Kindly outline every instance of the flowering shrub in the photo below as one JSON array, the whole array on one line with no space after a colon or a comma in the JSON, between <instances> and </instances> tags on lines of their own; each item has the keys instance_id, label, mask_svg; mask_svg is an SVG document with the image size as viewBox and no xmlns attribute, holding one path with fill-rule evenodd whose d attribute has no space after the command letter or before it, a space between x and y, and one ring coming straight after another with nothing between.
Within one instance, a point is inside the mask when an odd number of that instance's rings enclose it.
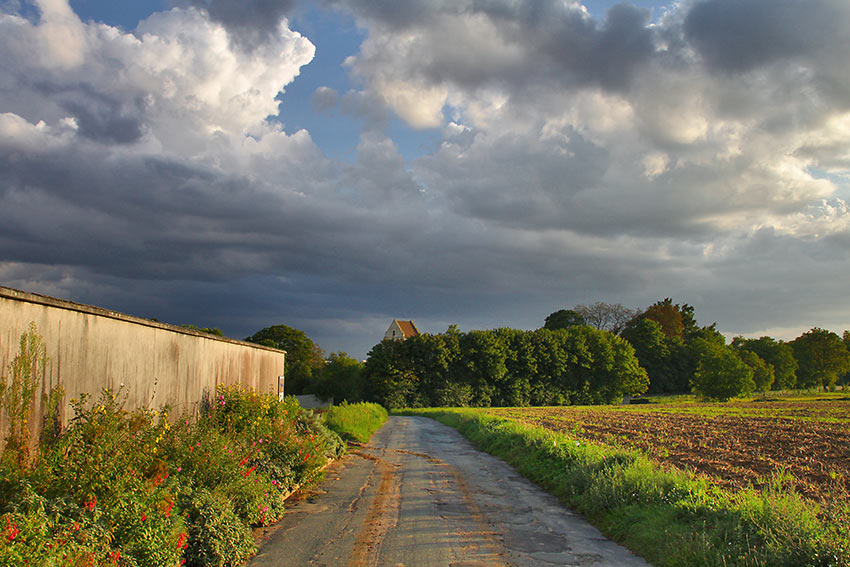
<instances>
[{"instance_id":1,"label":"flowering shrub","mask_svg":"<svg viewBox=\"0 0 850 567\"><path fill-rule=\"evenodd\" d=\"M313 479L330 458L338 456L345 447L338 436L325 428L318 417L302 409L293 398L280 402L276 397L231 386L218 388L214 398L196 414L170 418L168 409L124 411L122 395L105 389L95 401L84 395L72 402L75 416L66 429L41 446L32 463L22 467L20 459L0 458L0 565L61 565L163 567L182 565L238 565L255 550L249 527L271 524L283 514L285 496L299 485Z\"/></svg>"}]
</instances>

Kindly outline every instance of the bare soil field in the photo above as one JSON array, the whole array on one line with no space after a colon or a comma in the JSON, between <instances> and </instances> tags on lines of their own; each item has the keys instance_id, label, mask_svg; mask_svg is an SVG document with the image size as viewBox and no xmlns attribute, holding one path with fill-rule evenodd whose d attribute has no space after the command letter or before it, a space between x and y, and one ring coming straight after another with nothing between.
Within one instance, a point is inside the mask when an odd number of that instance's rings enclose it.
<instances>
[{"instance_id":1,"label":"bare soil field","mask_svg":"<svg viewBox=\"0 0 850 567\"><path fill-rule=\"evenodd\" d=\"M735 403L673 404L591 407L495 408L485 410L491 414L573 435L578 438L643 451L662 465L691 470L699 475L705 475L726 488L763 487L778 473L784 473L796 490L807 497L826 503L846 500L850 492L850 400L821 400L817 401L782 401Z\"/></svg>"}]
</instances>

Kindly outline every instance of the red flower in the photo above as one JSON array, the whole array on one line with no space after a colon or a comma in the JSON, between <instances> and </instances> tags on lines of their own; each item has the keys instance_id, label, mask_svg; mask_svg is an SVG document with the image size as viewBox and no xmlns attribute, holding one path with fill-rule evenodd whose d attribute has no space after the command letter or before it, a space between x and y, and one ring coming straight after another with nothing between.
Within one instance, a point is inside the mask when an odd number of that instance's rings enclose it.
<instances>
[{"instance_id":1,"label":"red flower","mask_svg":"<svg viewBox=\"0 0 850 567\"><path fill-rule=\"evenodd\" d=\"M177 549L180 550L188 546L187 537L186 533L185 532L181 532L178 539L177 544Z\"/></svg>"},{"instance_id":2,"label":"red flower","mask_svg":"<svg viewBox=\"0 0 850 567\"><path fill-rule=\"evenodd\" d=\"M9 541L13 541L19 533L19 530L16 525L11 525L7 530L7 540Z\"/></svg>"},{"instance_id":3,"label":"red flower","mask_svg":"<svg viewBox=\"0 0 850 567\"><path fill-rule=\"evenodd\" d=\"M147 517L146 513L142 513L141 520L142 522L146 521Z\"/></svg>"},{"instance_id":4,"label":"red flower","mask_svg":"<svg viewBox=\"0 0 850 567\"><path fill-rule=\"evenodd\" d=\"M87 511L93 511L95 508L97 501L97 500L96 496L93 496L92 500L85 502L85 504L84 505Z\"/></svg>"}]
</instances>

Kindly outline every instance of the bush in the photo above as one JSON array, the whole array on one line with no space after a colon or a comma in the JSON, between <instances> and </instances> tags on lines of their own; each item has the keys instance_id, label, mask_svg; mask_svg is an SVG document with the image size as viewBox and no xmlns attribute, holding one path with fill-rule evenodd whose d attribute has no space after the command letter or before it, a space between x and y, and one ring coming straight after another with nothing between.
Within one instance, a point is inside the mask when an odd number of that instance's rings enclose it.
<instances>
[{"instance_id":1,"label":"bush","mask_svg":"<svg viewBox=\"0 0 850 567\"><path fill-rule=\"evenodd\" d=\"M187 521L188 527L188 544L186 548L186 564L191 567L234 567L240 565L256 549L249 530L224 497L214 494L207 490L203 489L192 494L188 507Z\"/></svg>"},{"instance_id":2,"label":"bush","mask_svg":"<svg viewBox=\"0 0 850 567\"><path fill-rule=\"evenodd\" d=\"M743 361L733 349L724 345L710 345L706 342L702 351L698 365L692 381L692 389L695 394L710 400L727 401L732 398L746 395L754 391L756 386L753 380L753 370Z\"/></svg>"}]
</instances>

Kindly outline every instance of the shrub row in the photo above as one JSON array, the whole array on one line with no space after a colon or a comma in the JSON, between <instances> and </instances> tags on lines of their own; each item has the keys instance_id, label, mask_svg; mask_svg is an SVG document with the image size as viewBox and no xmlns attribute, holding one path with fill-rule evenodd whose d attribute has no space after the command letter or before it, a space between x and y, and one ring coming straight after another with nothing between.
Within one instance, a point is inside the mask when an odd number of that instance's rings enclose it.
<instances>
[{"instance_id":1,"label":"shrub row","mask_svg":"<svg viewBox=\"0 0 850 567\"><path fill-rule=\"evenodd\" d=\"M503 459L532 481L538 484L584 515L610 537L624 544L656 565L668 567L727 566L755 567L850 566L850 512L846 506L827 510L797 494L779 475L766 491L745 490L736 493L724 492L709 482L681 471L661 469L641 453L587 442L568 435L522 425L512 421L485 415L477 410L409 410L404 413L431 417L456 428L480 448Z\"/></svg>"},{"instance_id":2,"label":"shrub row","mask_svg":"<svg viewBox=\"0 0 850 567\"><path fill-rule=\"evenodd\" d=\"M83 396L73 402L75 418L60 434L43 438L37 456L21 460L20 452L4 451L0 464L0 565L75 565L140 567L195 566L239 566L256 549L249 528L271 524L283 514L284 499L295 487L313 479L330 459L339 456L345 447L339 436L324 426L322 418L302 409L292 397L280 402L275 395L246 391L238 387L221 387L191 415L169 416L168 409L124 411L120 392L104 391L95 401Z\"/></svg>"}]
</instances>

